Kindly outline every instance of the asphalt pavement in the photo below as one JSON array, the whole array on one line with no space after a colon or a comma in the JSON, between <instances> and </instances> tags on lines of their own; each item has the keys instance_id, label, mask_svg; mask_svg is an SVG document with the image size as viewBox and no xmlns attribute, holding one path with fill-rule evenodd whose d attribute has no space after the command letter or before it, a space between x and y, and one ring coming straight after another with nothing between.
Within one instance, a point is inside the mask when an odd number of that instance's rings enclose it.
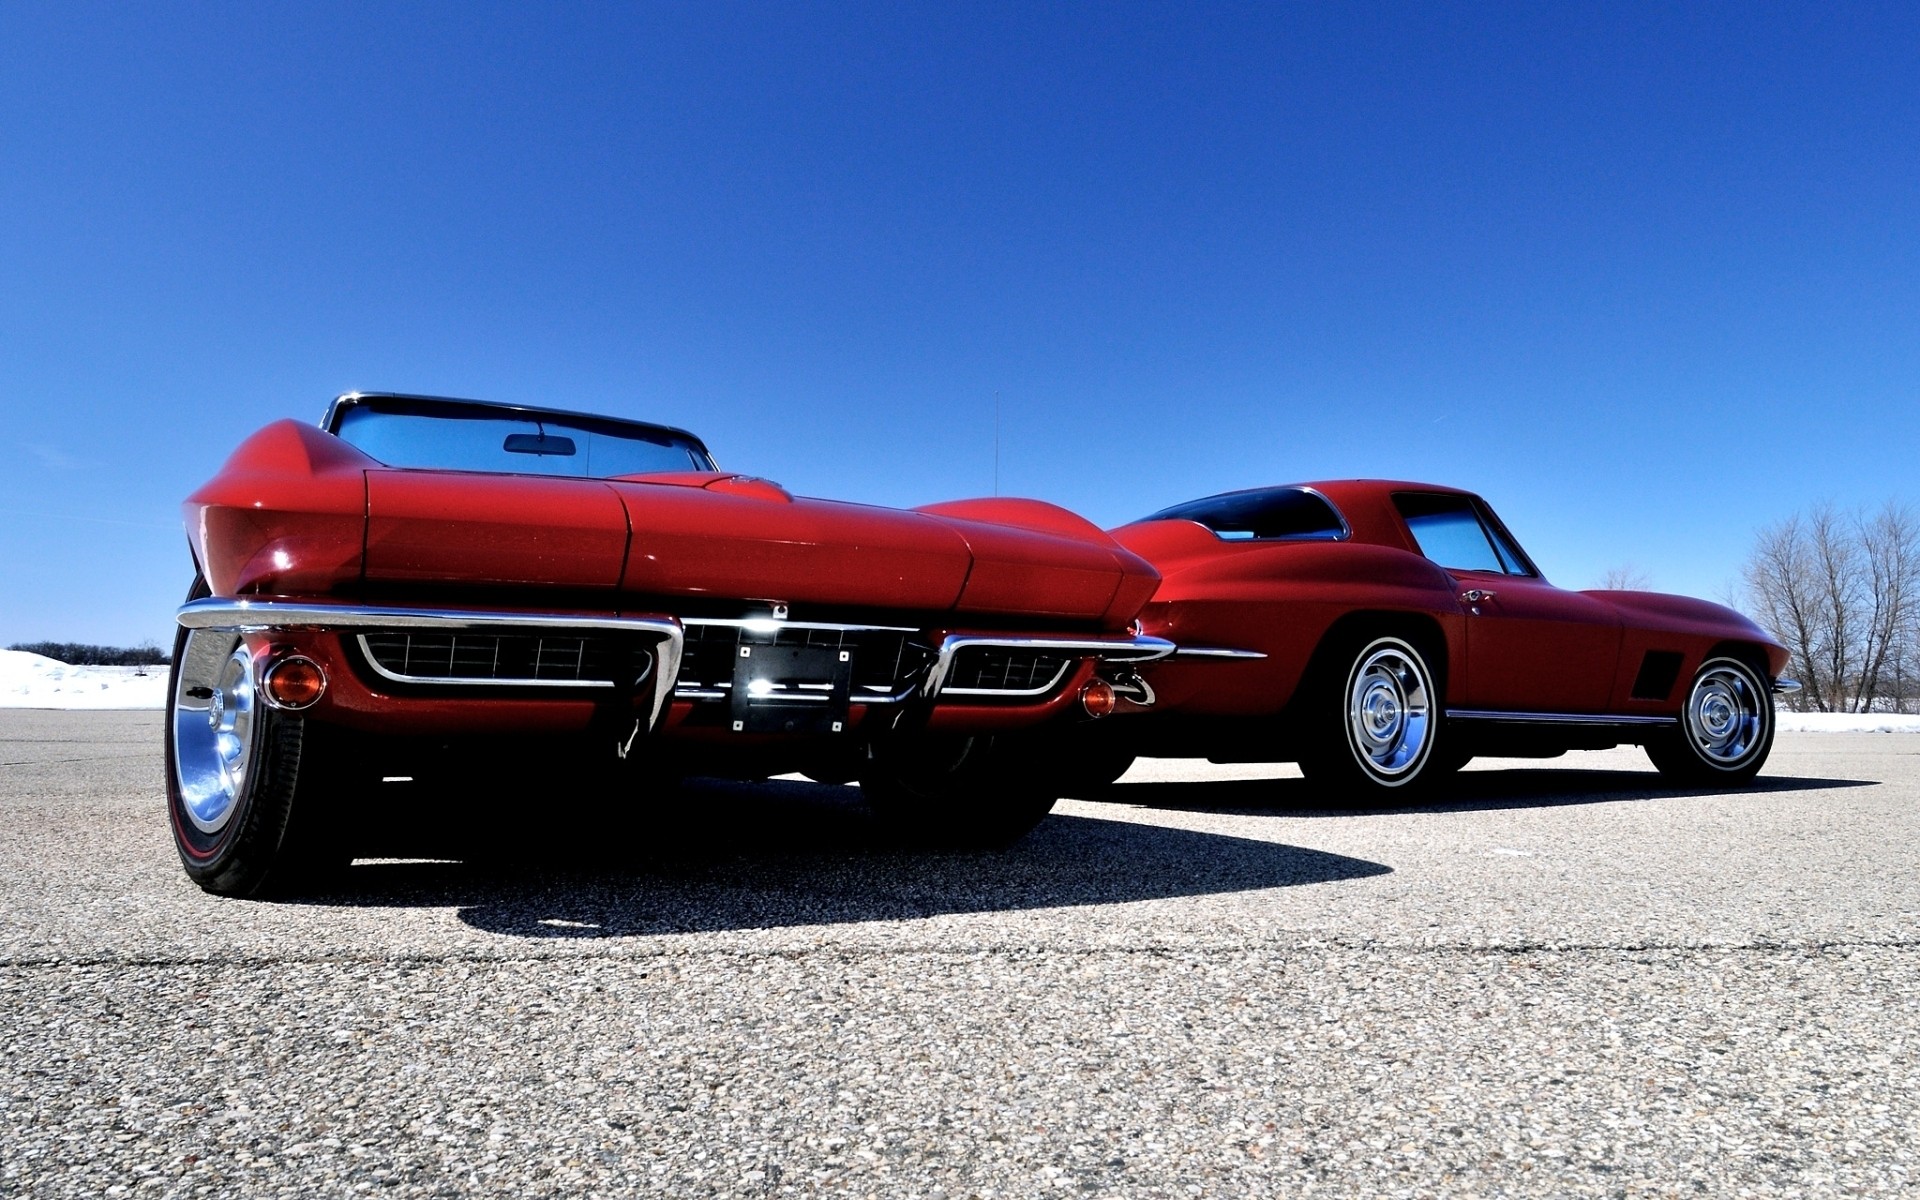
<instances>
[{"instance_id":1,"label":"asphalt pavement","mask_svg":"<svg viewBox=\"0 0 1920 1200\"><path fill-rule=\"evenodd\" d=\"M1783 734L1758 785L1732 795L1671 790L1630 750L1474 764L1453 794L1426 806L1369 810L1316 805L1291 769L1145 762L1102 799L1070 801L1007 854L909 854L875 837L851 789L800 782L689 785L673 814L644 814L611 837L563 787L450 820L511 822L506 851L480 861L366 860L326 894L272 903L206 897L180 873L165 826L157 713L13 711L0 724L0 1195L785 1196L1831 1195L1912 1192L1920 1176L1920 735ZM376 822L407 806L398 790L352 798Z\"/></svg>"}]
</instances>

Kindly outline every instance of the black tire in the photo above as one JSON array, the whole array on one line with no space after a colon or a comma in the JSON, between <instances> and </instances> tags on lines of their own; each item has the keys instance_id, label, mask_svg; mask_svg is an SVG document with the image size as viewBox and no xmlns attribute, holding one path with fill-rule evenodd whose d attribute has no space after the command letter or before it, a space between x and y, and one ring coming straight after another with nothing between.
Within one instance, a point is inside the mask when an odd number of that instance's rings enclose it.
<instances>
[{"instance_id":1,"label":"black tire","mask_svg":"<svg viewBox=\"0 0 1920 1200\"><path fill-rule=\"evenodd\" d=\"M1681 709L1679 729L1646 744L1645 749L1654 766L1665 776L1686 786L1714 786L1745 783L1754 778L1765 763L1774 740L1775 716L1770 683L1747 662L1727 656L1706 660L1695 675Z\"/></svg>"},{"instance_id":2,"label":"black tire","mask_svg":"<svg viewBox=\"0 0 1920 1200\"><path fill-rule=\"evenodd\" d=\"M1299 764L1304 775L1328 796L1370 802L1422 793L1449 773L1446 766L1455 761L1444 750L1445 721L1439 678L1416 643L1398 636L1375 636L1350 642L1348 651L1328 656L1301 698L1306 710L1296 709L1304 736Z\"/></svg>"},{"instance_id":3,"label":"black tire","mask_svg":"<svg viewBox=\"0 0 1920 1200\"><path fill-rule=\"evenodd\" d=\"M1051 811L1057 795L1052 776L1039 768L1031 749L1010 738L922 735L877 746L858 780L867 805L885 830L916 844L955 849L994 849L1007 847L1033 829Z\"/></svg>"},{"instance_id":4,"label":"black tire","mask_svg":"<svg viewBox=\"0 0 1920 1200\"><path fill-rule=\"evenodd\" d=\"M1062 750L1061 756L1048 765L1056 780L1061 794L1071 796L1090 796L1104 794L1138 761L1135 753L1116 747L1095 747Z\"/></svg>"},{"instance_id":5,"label":"black tire","mask_svg":"<svg viewBox=\"0 0 1920 1200\"><path fill-rule=\"evenodd\" d=\"M207 664L232 662L240 645L238 637L181 628L176 633L164 733L169 815L177 852L188 876L209 893L241 898L311 888L349 860L347 851L319 820L319 807L312 795L318 776L316 746L326 738L317 724L260 703L250 709L244 763L231 785L209 800L199 788L192 796L182 783L182 747L208 743L215 735L198 736L221 716L209 698L186 693L205 684ZM196 577L187 597L190 601L211 594L202 578ZM184 711L183 697L193 703Z\"/></svg>"}]
</instances>

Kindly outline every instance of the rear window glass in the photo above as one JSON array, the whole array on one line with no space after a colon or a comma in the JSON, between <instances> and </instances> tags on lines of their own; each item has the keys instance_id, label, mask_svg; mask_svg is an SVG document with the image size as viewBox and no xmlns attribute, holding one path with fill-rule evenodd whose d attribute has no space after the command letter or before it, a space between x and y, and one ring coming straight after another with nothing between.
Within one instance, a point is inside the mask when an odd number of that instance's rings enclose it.
<instances>
[{"instance_id":1,"label":"rear window glass","mask_svg":"<svg viewBox=\"0 0 1920 1200\"><path fill-rule=\"evenodd\" d=\"M1284 487L1224 494L1184 503L1153 514L1145 520L1183 519L1201 524L1225 540L1337 540L1348 532L1341 515L1321 496L1304 488Z\"/></svg>"}]
</instances>

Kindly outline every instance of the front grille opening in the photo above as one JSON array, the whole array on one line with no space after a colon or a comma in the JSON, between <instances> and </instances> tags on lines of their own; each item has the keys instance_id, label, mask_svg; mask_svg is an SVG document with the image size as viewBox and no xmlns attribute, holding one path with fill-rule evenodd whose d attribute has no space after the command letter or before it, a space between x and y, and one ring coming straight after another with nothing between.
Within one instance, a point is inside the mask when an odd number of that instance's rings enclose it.
<instances>
[{"instance_id":1,"label":"front grille opening","mask_svg":"<svg viewBox=\"0 0 1920 1200\"><path fill-rule=\"evenodd\" d=\"M386 631L361 634L360 642L371 663L382 673L403 682L533 684L613 687L624 665L631 664L637 678L650 665L650 656L641 651L628 651L617 638L597 635L420 631Z\"/></svg>"},{"instance_id":2,"label":"front grille opening","mask_svg":"<svg viewBox=\"0 0 1920 1200\"><path fill-rule=\"evenodd\" d=\"M942 693L1009 695L1041 695L1053 690L1074 660L1058 652L1017 648L976 646L961 648L955 655L942 688Z\"/></svg>"},{"instance_id":3,"label":"front grille opening","mask_svg":"<svg viewBox=\"0 0 1920 1200\"><path fill-rule=\"evenodd\" d=\"M930 650L913 642L908 632L882 629L841 629L786 626L771 631L747 630L740 625L689 620L685 627L685 639L676 693L683 698L720 699L730 695L735 663L743 638L752 645L830 648L851 651L852 673L849 696L854 702L896 699L911 691L923 676L933 656Z\"/></svg>"}]
</instances>

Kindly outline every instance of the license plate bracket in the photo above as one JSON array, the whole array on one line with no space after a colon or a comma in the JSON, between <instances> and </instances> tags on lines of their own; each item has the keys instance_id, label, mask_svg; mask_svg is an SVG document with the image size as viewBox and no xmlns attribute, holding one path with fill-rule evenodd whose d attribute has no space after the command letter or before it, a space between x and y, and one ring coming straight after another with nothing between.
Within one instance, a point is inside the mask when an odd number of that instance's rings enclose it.
<instances>
[{"instance_id":1,"label":"license plate bracket","mask_svg":"<svg viewBox=\"0 0 1920 1200\"><path fill-rule=\"evenodd\" d=\"M736 653L731 691L731 728L737 732L814 734L846 732L853 662L851 650L838 647L773 645L742 643Z\"/></svg>"}]
</instances>

